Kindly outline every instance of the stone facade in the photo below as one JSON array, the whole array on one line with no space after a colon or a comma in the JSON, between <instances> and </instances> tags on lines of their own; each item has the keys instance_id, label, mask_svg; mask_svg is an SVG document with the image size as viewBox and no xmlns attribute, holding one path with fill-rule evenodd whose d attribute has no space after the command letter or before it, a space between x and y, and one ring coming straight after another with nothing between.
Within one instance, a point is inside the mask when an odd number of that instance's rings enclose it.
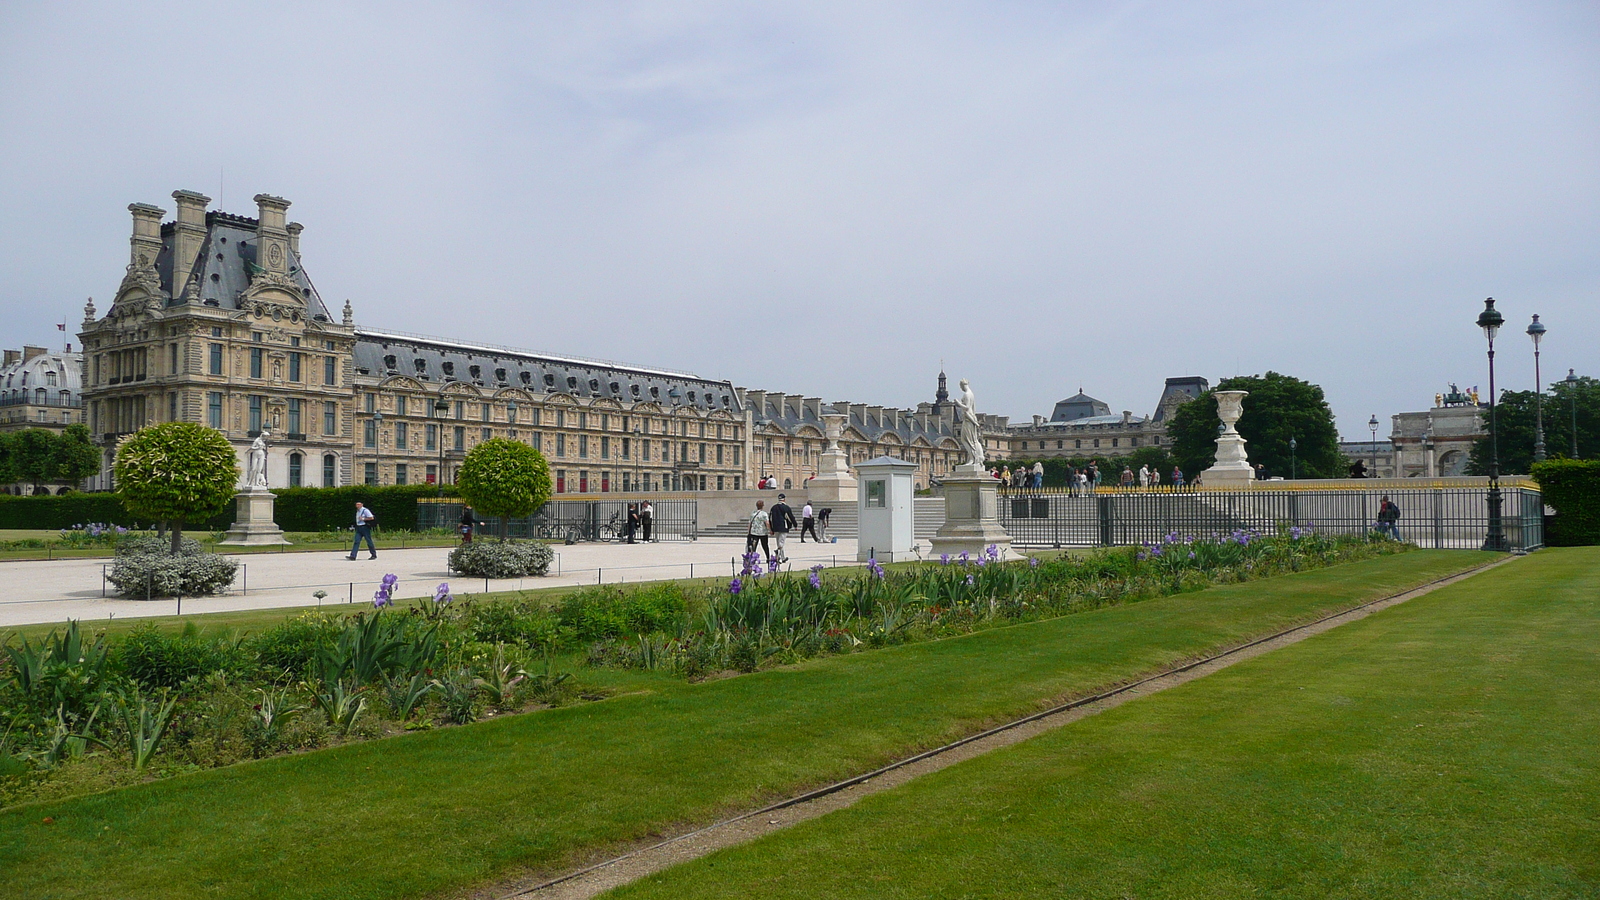
<instances>
[{"instance_id":1,"label":"stone facade","mask_svg":"<svg viewBox=\"0 0 1600 900\"><path fill-rule=\"evenodd\" d=\"M1475 391L1461 393L1452 387L1451 393L1436 395L1434 408L1425 411L1401 413L1393 416L1389 444L1392 449L1394 477L1445 477L1465 474L1473 443L1487 435L1487 405L1478 402Z\"/></svg>"},{"instance_id":2,"label":"stone facade","mask_svg":"<svg viewBox=\"0 0 1600 900\"><path fill-rule=\"evenodd\" d=\"M1160 447L1166 444L1166 423L1173 410L1206 391L1209 385L1205 378L1196 376L1167 378L1155 411L1150 416L1136 416L1130 411L1123 411L1120 416L1112 414L1108 405L1079 391L1075 396L1057 402L1049 418L1035 415L1031 424L1011 426L1006 431L1008 457L1020 459L1056 458L1077 458L1095 456L1125 456L1143 447Z\"/></svg>"},{"instance_id":3,"label":"stone facade","mask_svg":"<svg viewBox=\"0 0 1600 900\"><path fill-rule=\"evenodd\" d=\"M916 487L923 487L960 461L946 393L913 409L897 409L736 387L730 382L677 372L359 327L349 301L335 317L301 267L301 224L287 221L288 200L258 194L256 219L208 210L209 197L177 190L175 221L163 223L164 209L137 203L129 207L133 223L128 271L104 316L88 301L81 330L84 417L105 449L105 469L91 486L107 488L116 441L147 425L171 420L208 423L228 436L243 462L251 439L269 430L268 482L274 486L336 486L354 483L450 483L466 451L491 436L525 441L545 453L558 492L742 490L766 475L792 488L818 473L824 447L823 415L844 415L839 444L850 463L893 454L916 464ZM1010 451L1006 418L983 416L986 441L996 459Z\"/></svg>"},{"instance_id":4,"label":"stone facade","mask_svg":"<svg viewBox=\"0 0 1600 900\"><path fill-rule=\"evenodd\" d=\"M32 428L42 428L58 432L69 425L82 423L82 355L73 351L52 352L42 347L26 346L21 350L6 350L0 370L0 432Z\"/></svg>"}]
</instances>

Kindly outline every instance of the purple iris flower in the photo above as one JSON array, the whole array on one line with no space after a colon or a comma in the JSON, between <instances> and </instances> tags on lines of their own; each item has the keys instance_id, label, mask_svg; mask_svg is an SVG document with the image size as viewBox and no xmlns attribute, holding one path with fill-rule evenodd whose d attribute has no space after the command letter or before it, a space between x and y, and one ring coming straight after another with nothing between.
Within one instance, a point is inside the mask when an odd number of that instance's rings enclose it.
<instances>
[{"instance_id":1,"label":"purple iris flower","mask_svg":"<svg viewBox=\"0 0 1600 900\"><path fill-rule=\"evenodd\" d=\"M728 588L729 593L735 595L739 594L743 588L743 584L740 578L736 577L730 581Z\"/></svg>"}]
</instances>

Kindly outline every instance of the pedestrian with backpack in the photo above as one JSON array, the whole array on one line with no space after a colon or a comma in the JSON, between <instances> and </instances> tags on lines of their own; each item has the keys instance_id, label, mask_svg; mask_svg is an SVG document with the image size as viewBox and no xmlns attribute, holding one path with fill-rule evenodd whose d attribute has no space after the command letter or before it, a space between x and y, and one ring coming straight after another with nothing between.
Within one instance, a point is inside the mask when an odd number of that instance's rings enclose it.
<instances>
[{"instance_id":1,"label":"pedestrian with backpack","mask_svg":"<svg viewBox=\"0 0 1600 900\"><path fill-rule=\"evenodd\" d=\"M1380 533L1385 534L1395 540L1400 540L1397 524L1401 514L1400 508L1392 501L1388 495L1384 495L1381 499L1376 530Z\"/></svg>"},{"instance_id":2,"label":"pedestrian with backpack","mask_svg":"<svg viewBox=\"0 0 1600 900\"><path fill-rule=\"evenodd\" d=\"M364 539L370 552L369 559L376 559L376 552L372 534L372 528L376 516L358 500L355 504L355 513L354 542L350 553L346 559L356 560L361 545Z\"/></svg>"}]
</instances>

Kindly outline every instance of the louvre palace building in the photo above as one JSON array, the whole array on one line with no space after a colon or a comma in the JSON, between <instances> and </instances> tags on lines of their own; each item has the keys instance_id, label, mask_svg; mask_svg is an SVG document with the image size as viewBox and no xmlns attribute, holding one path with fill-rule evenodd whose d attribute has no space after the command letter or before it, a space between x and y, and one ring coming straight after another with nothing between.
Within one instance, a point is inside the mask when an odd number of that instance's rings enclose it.
<instances>
[{"instance_id":1,"label":"louvre palace building","mask_svg":"<svg viewBox=\"0 0 1600 900\"><path fill-rule=\"evenodd\" d=\"M334 312L321 297L302 265L301 224L287 220L288 200L260 193L255 218L208 210L209 197L177 190L172 222L158 206L132 203L131 251L125 276L103 316L90 299L79 332L82 350L81 414L105 450L106 468L90 487L107 488L116 441L146 425L169 421L198 422L220 429L243 455L254 436L269 432L268 480L274 486L450 483L467 450L495 436L526 442L546 455L557 493L747 490L769 475L779 487L797 487L818 470L828 419L840 424L840 444L852 463L888 454L915 463L918 487L952 469L961 459L942 379L936 401L901 409L744 388L694 374L430 337L358 325L350 301ZM1005 417L982 416L990 453L998 459L1011 453L1011 430Z\"/></svg>"}]
</instances>

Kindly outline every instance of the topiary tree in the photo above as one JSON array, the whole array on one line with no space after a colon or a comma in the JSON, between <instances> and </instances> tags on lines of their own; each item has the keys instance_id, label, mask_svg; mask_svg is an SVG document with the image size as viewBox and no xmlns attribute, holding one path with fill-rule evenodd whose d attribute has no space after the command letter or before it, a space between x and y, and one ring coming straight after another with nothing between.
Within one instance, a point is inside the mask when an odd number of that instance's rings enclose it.
<instances>
[{"instance_id":1,"label":"topiary tree","mask_svg":"<svg viewBox=\"0 0 1600 900\"><path fill-rule=\"evenodd\" d=\"M183 523L219 514L237 492L240 473L234 449L220 431L197 423L169 422L144 428L118 444L113 473L124 505L134 514L168 522L171 527L171 553L180 554Z\"/></svg>"},{"instance_id":2,"label":"topiary tree","mask_svg":"<svg viewBox=\"0 0 1600 900\"><path fill-rule=\"evenodd\" d=\"M552 484L547 462L541 453L528 445L515 441L497 438L482 442L468 452L457 475L456 486L459 493L476 512L503 518L501 538L505 540L505 517L530 515L542 507L551 495Z\"/></svg>"},{"instance_id":3,"label":"topiary tree","mask_svg":"<svg viewBox=\"0 0 1600 900\"><path fill-rule=\"evenodd\" d=\"M94 445L87 427L81 424L73 424L58 435L52 453L56 479L78 485L84 479L100 472L100 449Z\"/></svg>"}]
</instances>

